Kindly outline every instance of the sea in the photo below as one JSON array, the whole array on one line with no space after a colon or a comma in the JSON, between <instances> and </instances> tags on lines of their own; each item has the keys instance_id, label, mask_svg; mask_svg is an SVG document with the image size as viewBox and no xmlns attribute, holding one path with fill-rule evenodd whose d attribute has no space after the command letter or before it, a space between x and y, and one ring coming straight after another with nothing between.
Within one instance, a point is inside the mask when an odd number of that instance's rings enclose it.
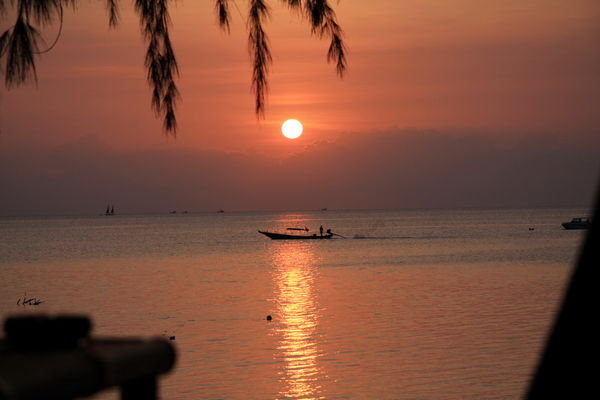
<instances>
[{"instance_id":1,"label":"sea","mask_svg":"<svg viewBox=\"0 0 600 400\"><path fill-rule=\"evenodd\" d=\"M20 217L0 217L0 317L18 314L86 314L93 319L93 337L160 337L176 346L177 360L173 370L159 380L162 400L226 399L516 399L524 397L577 259L585 232L564 230L560 223L590 213L584 208L532 209L376 210L364 211L341 210L195 213L144 215ZM293 233L288 228L307 228L318 235L320 225L339 235L330 240L274 241L258 233L258 229ZM119 392L113 389L96 394L95 399L117 399ZM37 305L22 300L37 299Z\"/></svg>"}]
</instances>

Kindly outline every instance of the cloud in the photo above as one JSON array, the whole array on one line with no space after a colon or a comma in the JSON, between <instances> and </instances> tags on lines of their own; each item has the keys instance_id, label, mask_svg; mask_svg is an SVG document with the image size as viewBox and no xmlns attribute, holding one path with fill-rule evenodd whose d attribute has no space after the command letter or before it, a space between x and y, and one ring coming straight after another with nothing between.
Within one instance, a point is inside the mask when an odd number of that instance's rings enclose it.
<instances>
[{"instance_id":1,"label":"cloud","mask_svg":"<svg viewBox=\"0 0 600 400\"><path fill-rule=\"evenodd\" d=\"M3 193L0 199L0 214L99 214L109 202L123 212L166 212L171 210L212 211L220 209L235 210L367 208L523 207L546 206L590 206L598 181L600 146L595 136L588 136L588 143L559 141L550 135L531 135L527 141L507 144L491 138L466 134L393 129L381 132L347 134L335 142L316 143L287 159L272 159L259 154L169 148L141 151L113 150L95 137L49 150L0 150L0 183Z\"/></svg>"}]
</instances>

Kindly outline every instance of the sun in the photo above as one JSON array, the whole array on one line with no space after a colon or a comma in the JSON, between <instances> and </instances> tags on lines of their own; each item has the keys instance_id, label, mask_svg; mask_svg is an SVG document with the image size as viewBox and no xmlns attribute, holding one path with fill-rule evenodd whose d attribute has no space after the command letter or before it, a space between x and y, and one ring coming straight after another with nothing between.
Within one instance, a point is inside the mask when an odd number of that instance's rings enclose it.
<instances>
[{"instance_id":1,"label":"sun","mask_svg":"<svg viewBox=\"0 0 600 400\"><path fill-rule=\"evenodd\" d=\"M301 136L303 129L302 124L298 120L294 119L288 119L282 124L281 129L282 133L286 138L291 139L295 139Z\"/></svg>"}]
</instances>

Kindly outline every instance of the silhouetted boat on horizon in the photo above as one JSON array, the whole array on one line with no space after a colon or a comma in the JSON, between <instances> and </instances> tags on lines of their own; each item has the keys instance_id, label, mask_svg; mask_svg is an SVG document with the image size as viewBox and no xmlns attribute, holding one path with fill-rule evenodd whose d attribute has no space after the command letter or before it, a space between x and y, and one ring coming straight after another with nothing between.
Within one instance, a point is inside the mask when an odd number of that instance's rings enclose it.
<instances>
[{"instance_id":1,"label":"silhouetted boat on horizon","mask_svg":"<svg viewBox=\"0 0 600 400\"><path fill-rule=\"evenodd\" d=\"M273 232L263 231L258 230L258 232L268 237L273 240L310 240L327 239L331 239L334 235L334 233L327 233L323 235L318 235L315 233L311 235L307 234L290 234Z\"/></svg>"},{"instance_id":2,"label":"silhouetted boat on horizon","mask_svg":"<svg viewBox=\"0 0 600 400\"><path fill-rule=\"evenodd\" d=\"M106 210L105 215L106 216L114 215L114 204L112 207L108 206L107 206Z\"/></svg>"},{"instance_id":3,"label":"silhouetted boat on horizon","mask_svg":"<svg viewBox=\"0 0 600 400\"><path fill-rule=\"evenodd\" d=\"M561 224L564 228L568 230L579 229L590 229L592 224L591 218L587 218L577 217L578 218L574 218L569 222L565 222Z\"/></svg>"}]
</instances>

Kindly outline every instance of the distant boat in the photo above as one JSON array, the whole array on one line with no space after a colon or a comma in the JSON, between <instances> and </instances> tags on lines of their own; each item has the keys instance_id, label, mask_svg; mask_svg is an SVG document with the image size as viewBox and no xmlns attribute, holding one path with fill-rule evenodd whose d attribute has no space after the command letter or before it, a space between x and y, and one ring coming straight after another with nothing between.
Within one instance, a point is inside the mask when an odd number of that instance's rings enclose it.
<instances>
[{"instance_id":1,"label":"distant boat","mask_svg":"<svg viewBox=\"0 0 600 400\"><path fill-rule=\"evenodd\" d=\"M587 218L577 217L578 218L573 218L570 222L566 222L562 223L562 225L565 229L569 230L578 229L587 229L591 228L592 222L591 218Z\"/></svg>"},{"instance_id":2,"label":"distant boat","mask_svg":"<svg viewBox=\"0 0 600 400\"><path fill-rule=\"evenodd\" d=\"M226 212L222 209L221 208L218 212L217 210L217 213L222 213Z\"/></svg>"},{"instance_id":3,"label":"distant boat","mask_svg":"<svg viewBox=\"0 0 600 400\"><path fill-rule=\"evenodd\" d=\"M114 215L114 204L112 207L108 206L107 206L106 210L105 215L106 216Z\"/></svg>"},{"instance_id":4,"label":"distant boat","mask_svg":"<svg viewBox=\"0 0 600 400\"><path fill-rule=\"evenodd\" d=\"M258 230L258 232L268 237L273 240L306 240L327 239L331 239L334 234L332 233L328 233L324 235L320 235L314 234L310 235L302 234L304 235L292 234L288 234L272 232Z\"/></svg>"}]
</instances>

